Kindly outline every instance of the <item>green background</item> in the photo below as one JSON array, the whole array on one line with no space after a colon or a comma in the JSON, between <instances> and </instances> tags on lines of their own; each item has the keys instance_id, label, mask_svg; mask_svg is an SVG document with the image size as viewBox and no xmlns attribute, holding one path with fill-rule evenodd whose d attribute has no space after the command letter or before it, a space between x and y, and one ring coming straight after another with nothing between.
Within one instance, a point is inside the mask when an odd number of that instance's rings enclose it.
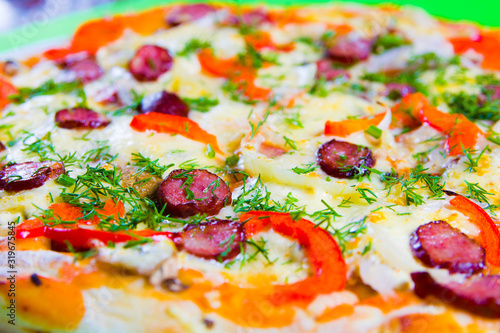
<instances>
[{"instance_id":1,"label":"green background","mask_svg":"<svg viewBox=\"0 0 500 333\"><path fill-rule=\"evenodd\" d=\"M166 0L121 0L112 3L99 6L92 9L60 17L50 17L50 13L41 13L29 20L29 24L0 36L0 52L8 50L16 50L23 46L52 39L69 37L77 26L89 19L120 13L150 8L175 2ZM361 0L355 2L367 4L391 3L401 5L408 4L424 8L430 13L436 16L453 20L464 20L477 22L483 25L494 27L500 27L500 0L435 0L391 1ZM308 1L304 0L292 1L283 0L251 1L219 1L234 4L256 4L263 3L281 6L291 5L324 4L348 1L330 1L320 0Z\"/></svg>"}]
</instances>

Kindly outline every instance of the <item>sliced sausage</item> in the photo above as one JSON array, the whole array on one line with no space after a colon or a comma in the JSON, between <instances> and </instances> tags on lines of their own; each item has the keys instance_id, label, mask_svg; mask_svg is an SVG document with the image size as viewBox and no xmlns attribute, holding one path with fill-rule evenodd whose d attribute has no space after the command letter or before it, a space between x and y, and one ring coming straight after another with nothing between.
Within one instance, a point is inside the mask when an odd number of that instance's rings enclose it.
<instances>
[{"instance_id":1,"label":"sliced sausage","mask_svg":"<svg viewBox=\"0 0 500 333\"><path fill-rule=\"evenodd\" d=\"M439 299L445 303L467 311L474 314L491 318L500 318L500 275L476 276L469 278L464 283L454 282L450 282L446 284L441 284L436 282L428 272L417 272L410 275L415 285L414 291L417 296L424 298L431 296Z\"/></svg>"},{"instance_id":2,"label":"sliced sausage","mask_svg":"<svg viewBox=\"0 0 500 333\"><path fill-rule=\"evenodd\" d=\"M375 164L375 158L369 148L362 146L334 139L321 146L317 153L317 157L318 163L323 171L329 175L338 178L351 178L357 175L363 175L369 172L365 167L372 168Z\"/></svg>"},{"instance_id":3,"label":"sliced sausage","mask_svg":"<svg viewBox=\"0 0 500 333\"><path fill-rule=\"evenodd\" d=\"M94 111L86 108L76 107L78 108L66 109L60 110L56 112L55 117L55 122L58 127L69 129L103 128L110 124L111 120L105 116Z\"/></svg>"},{"instance_id":4,"label":"sliced sausage","mask_svg":"<svg viewBox=\"0 0 500 333\"><path fill-rule=\"evenodd\" d=\"M323 78L328 81L332 80L336 78L341 77L348 79L350 77L349 73L346 69L335 67L333 61L326 59L322 59L316 62L317 69L316 76L318 78Z\"/></svg>"},{"instance_id":5,"label":"sliced sausage","mask_svg":"<svg viewBox=\"0 0 500 333\"><path fill-rule=\"evenodd\" d=\"M202 18L211 13L215 12L216 8L210 5L202 3L197 4L188 4L179 6L170 11L167 15L165 19L167 24L172 26L176 26L184 23L197 20Z\"/></svg>"},{"instance_id":6,"label":"sliced sausage","mask_svg":"<svg viewBox=\"0 0 500 333\"><path fill-rule=\"evenodd\" d=\"M84 59L73 61L67 62L65 68L70 72L74 74L76 78L80 80L84 83L90 82L95 80L99 78L103 75L103 69L99 66L94 58L84 58Z\"/></svg>"},{"instance_id":7,"label":"sliced sausage","mask_svg":"<svg viewBox=\"0 0 500 333\"><path fill-rule=\"evenodd\" d=\"M452 273L459 273L472 274L482 270L485 265L485 251L478 243L444 221L433 221L419 227L410 237L410 244L413 254L418 258L426 265L432 267L436 267L448 269Z\"/></svg>"},{"instance_id":8,"label":"sliced sausage","mask_svg":"<svg viewBox=\"0 0 500 333\"><path fill-rule=\"evenodd\" d=\"M116 104L122 106L124 105L123 101L122 101L117 89L113 86L109 86L105 88L97 92L97 93L94 97L94 101L107 105L108 104Z\"/></svg>"},{"instance_id":9,"label":"sliced sausage","mask_svg":"<svg viewBox=\"0 0 500 333\"><path fill-rule=\"evenodd\" d=\"M137 81L156 81L161 75L170 70L173 64L173 59L167 49L154 45L143 45L136 53L129 63L129 69L131 73Z\"/></svg>"},{"instance_id":10,"label":"sliced sausage","mask_svg":"<svg viewBox=\"0 0 500 333\"><path fill-rule=\"evenodd\" d=\"M240 244L244 241L245 235L243 227L241 223L227 220L215 220L210 222L206 222L194 225L189 225L181 234L180 238L183 249L190 253L203 258L210 259L218 259L222 260L232 258L239 254L241 248Z\"/></svg>"},{"instance_id":11,"label":"sliced sausage","mask_svg":"<svg viewBox=\"0 0 500 333\"><path fill-rule=\"evenodd\" d=\"M57 177L65 172L63 162L46 161L44 162L29 162L12 164L4 166L0 171L0 188L6 191L17 192L24 190L28 190L42 186L48 179Z\"/></svg>"},{"instance_id":12,"label":"sliced sausage","mask_svg":"<svg viewBox=\"0 0 500 333\"><path fill-rule=\"evenodd\" d=\"M349 64L366 59L370 56L372 47L374 41L373 39L363 38L360 36L350 34L348 35L344 35L338 36L329 41L325 43L327 47L327 54L334 60Z\"/></svg>"},{"instance_id":13,"label":"sliced sausage","mask_svg":"<svg viewBox=\"0 0 500 333\"><path fill-rule=\"evenodd\" d=\"M270 23L271 21L271 17L270 17L268 12L263 8L257 8L243 14L241 17L242 22L247 25L254 26L260 25L264 23Z\"/></svg>"},{"instance_id":14,"label":"sliced sausage","mask_svg":"<svg viewBox=\"0 0 500 333\"><path fill-rule=\"evenodd\" d=\"M388 83L385 90L384 95L393 100L398 100L407 95L415 92L416 91L413 87L408 84L398 83Z\"/></svg>"},{"instance_id":15,"label":"sliced sausage","mask_svg":"<svg viewBox=\"0 0 500 333\"><path fill-rule=\"evenodd\" d=\"M164 213L172 216L183 217L187 217L198 214L215 215L225 206L231 203L231 193L228 187L224 181L216 175L205 170L198 169L187 171L182 169L178 169L171 172L169 176L160 184L158 191L158 198L161 208L165 207Z\"/></svg>"},{"instance_id":16,"label":"sliced sausage","mask_svg":"<svg viewBox=\"0 0 500 333\"><path fill-rule=\"evenodd\" d=\"M139 107L139 111L143 113L155 112L178 116L187 117L189 110L188 105L180 98L176 94L163 91L161 91L145 96L142 100Z\"/></svg>"}]
</instances>

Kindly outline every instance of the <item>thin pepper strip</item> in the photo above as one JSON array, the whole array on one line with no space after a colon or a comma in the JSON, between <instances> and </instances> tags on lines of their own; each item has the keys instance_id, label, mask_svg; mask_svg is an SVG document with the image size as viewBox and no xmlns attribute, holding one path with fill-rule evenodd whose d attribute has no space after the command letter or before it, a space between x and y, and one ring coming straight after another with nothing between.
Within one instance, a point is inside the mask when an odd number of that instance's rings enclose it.
<instances>
[{"instance_id":1,"label":"thin pepper strip","mask_svg":"<svg viewBox=\"0 0 500 333\"><path fill-rule=\"evenodd\" d=\"M288 52L294 49L294 45L295 44L291 43L280 45L275 44L272 40L271 35L267 32L262 31L258 31L254 33L248 34L244 36L245 42L253 47L257 50L261 50L266 48L270 49Z\"/></svg>"},{"instance_id":2,"label":"thin pepper strip","mask_svg":"<svg viewBox=\"0 0 500 333\"><path fill-rule=\"evenodd\" d=\"M8 97L11 95L19 93L15 86L11 84L8 80L0 76L0 111L11 102Z\"/></svg>"},{"instance_id":3,"label":"thin pepper strip","mask_svg":"<svg viewBox=\"0 0 500 333\"><path fill-rule=\"evenodd\" d=\"M365 117L358 119L349 119L341 121L327 121L325 124L324 135L332 135L342 137L346 137L353 133L365 130L371 125L376 126L384 119L386 112L379 114L372 117Z\"/></svg>"},{"instance_id":4,"label":"thin pepper strip","mask_svg":"<svg viewBox=\"0 0 500 333\"><path fill-rule=\"evenodd\" d=\"M416 128L422 124L425 123L442 133L447 137L445 144L445 148L451 156L455 156L463 154L463 149L470 149L474 148L480 136L484 134L476 124L467 119L464 115L458 114L451 114L440 111L431 105L426 97L420 93L414 93L406 96L396 105L392 108L393 118L393 125L403 125L411 129Z\"/></svg>"},{"instance_id":5,"label":"thin pepper strip","mask_svg":"<svg viewBox=\"0 0 500 333\"><path fill-rule=\"evenodd\" d=\"M241 62L234 58L224 59L220 59L214 56L213 51L209 49L203 49L198 54L198 59L204 71L212 75L229 79L232 83L236 85L236 89L242 93L251 100L267 100L271 95L271 90L269 89L256 86L254 82L256 78L256 70L250 66L245 66L241 64Z\"/></svg>"},{"instance_id":6,"label":"thin pepper strip","mask_svg":"<svg viewBox=\"0 0 500 333\"><path fill-rule=\"evenodd\" d=\"M455 195L453 199L450 200L450 204L458 211L468 217L470 221L480 229L479 242L486 252L486 260L491 264L495 266L500 266L500 231L490 216L479 206L462 195Z\"/></svg>"},{"instance_id":7,"label":"thin pepper strip","mask_svg":"<svg viewBox=\"0 0 500 333\"><path fill-rule=\"evenodd\" d=\"M500 60L498 56L498 49L500 49L500 30L494 30L488 31L482 30L478 39L476 36L473 40L469 37L460 37L452 38L449 40L453 46L456 53L460 54L464 53L468 50L471 49L483 55L482 67L486 69L495 70L500 70Z\"/></svg>"},{"instance_id":8,"label":"thin pepper strip","mask_svg":"<svg viewBox=\"0 0 500 333\"><path fill-rule=\"evenodd\" d=\"M131 121L130 125L134 130L143 132L147 130L152 130L161 133L174 133L179 134L189 139L211 145L214 150L221 154L224 154L218 145L216 136L213 135L205 131L195 122L188 118L174 115L170 115L154 112L149 112L151 113L136 115Z\"/></svg>"},{"instance_id":9,"label":"thin pepper strip","mask_svg":"<svg viewBox=\"0 0 500 333\"><path fill-rule=\"evenodd\" d=\"M392 113L393 117L393 121L392 126L399 127L403 126L412 129L419 127L422 123L420 117L420 113L422 109L430 106L428 99L421 93L417 92L417 93L408 94L402 98L400 102L391 108Z\"/></svg>"},{"instance_id":10,"label":"thin pepper strip","mask_svg":"<svg viewBox=\"0 0 500 333\"><path fill-rule=\"evenodd\" d=\"M27 229L22 227L16 229L16 238L23 239L39 237L45 237L53 241L64 244L67 240L73 247L79 251L87 250L93 247L92 240L97 240L105 244L109 242L117 243L140 239L146 237L151 237L154 239L166 238L176 240L177 233L165 232L155 232L147 230L132 233L118 232L113 232L101 230L82 228L79 227L67 228L43 226Z\"/></svg>"},{"instance_id":11,"label":"thin pepper strip","mask_svg":"<svg viewBox=\"0 0 500 333\"><path fill-rule=\"evenodd\" d=\"M88 228L97 225L100 221L99 217L95 216L90 220L84 218L83 212L79 207L66 203L55 203L48 207L53 211L54 217L50 219L57 221L72 221L75 223L51 226L50 222L45 225L40 219L33 219L27 220L16 227L16 237L20 239L39 237L46 237L56 242L64 244L66 240L76 249L80 251L89 249L93 247L91 240L98 240L104 243L113 242L117 243L124 242L145 237L177 239L177 235L169 232L159 232L148 230L129 232L112 232ZM102 209L95 209L101 215L117 218L123 216L125 212L124 207L122 202L115 202L109 198Z\"/></svg>"},{"instance_id":12,"label":"thin pepper strip","mask_svg":"<svg viewBox=\"0 0 500 333\"><path fill-rule=\"evenodd\" d=\"M391 128L398 127L406 127L412 129L414 129L422 125L422 120L420 114L423 109L431 107L429 102L423 94L419 93L413 93L403 97L400 102L391 108L392 117ZM324 134L345 137L353 133L365 130L371 125L376 126L382 121L386 113L384 112L371 117L364 117L360 119L350 119L342 121L327 121L325 124Z\"/></svg>"},{"instance_id":13,"label":"thin pepper strip","mask_svg":"<svg viewBox=\"0 0 500 333\"><path fill-rule=\"evenodd\" d=\"M294 221L288 213L267 212L259 211L252 211L243 214L240 219L245 225L245 230L247 238L267 228L271 228L276 232L284 236L290 237L305 249L307 257L312 267L313 275L296 283L285 285L274 285L254 292L266 293L269 300L276 306L284 304L310 302L319 294L326 294L343 289L346 282L346 266L338 245L331 235L323 229L317 227L310 221L303 219Z\"/></svg>"},{"instance_id":14,"label":"thin pepper strip","mask_svg":"<svg viewBox=\"0 0 500 333\"><path fill-rule=\"evenodd\" d=\"M47 59L54 60L62 59L68 55L82 52L86 52L90 54L95 54L101 47L105 46L121 37L126 29L130 29L142 35L148 35L160 28L166 26L164 19L167 8L158 8L137 14L125 15L118 15L110 18L106 18L88 21L78 28L73 37L70 46L66 48L50 49L43 54Z\"/></svg>"},{"instance_id":15,"label":"thin pepper strip","mask_svg":"<svg viewBox=\"0 0 500 333\"><path fill-rule=\"evenodd\" d=\"M463 154L463 149L470 149L474 148L480 135L485 135L478 126L469 120L464 115L458 114L450 114L439 111L437 108L431 107L425 107L420 110L420 116L421 120L440 132L444 133L448 137L445 143L445 147L449 152L449 156L455 156Z\"/></svg>"}]
</instances>

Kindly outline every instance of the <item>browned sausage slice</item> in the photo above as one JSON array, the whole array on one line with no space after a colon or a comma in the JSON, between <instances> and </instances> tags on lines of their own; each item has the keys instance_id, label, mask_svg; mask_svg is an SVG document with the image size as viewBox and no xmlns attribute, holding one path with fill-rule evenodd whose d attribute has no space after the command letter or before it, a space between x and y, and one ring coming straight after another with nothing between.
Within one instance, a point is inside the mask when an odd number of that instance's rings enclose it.
<instances>
[{"instance_id":1,"label":"browned sausage slice","mask_svg":"<svg viewBox=\"0 0 500 333\"><path fill-rule=\"evenodd\" d=\"M372 47L374 40L360 37L349 34L336 37L330 41L326 43L328 55L333 59L341 62L350 64L358 61L367 59L370 56Z\"/></svg>"},{"instance_id":2,"label":"browned sausage slice","mask_svg":"<svg viewBox=\"0 0 500 333\"><path fill-rule=\"evenodd\" d=\"M350 77L349 73L346 69L340 68L335 67L333 61L326 59L322 59L316 62L317 69L316 78L323 78L327 81L329 81L339 77L342 77L347 79Z\"/></svg>"},{"instance_id":3,"label":"browned sausage slice","mask_svg":"<svg viewBox=\"0 0 500 333\"><path fill-rule=\"evenodd\" d=\"M451 273L459 273L472 274L482 270L485 265L485 250L475 241L451 226L446 221L433 221L419 227L410 237L410 244L413 254L418 258L426 265L432 267L436 267L448 269Z\"/></svg>"},{"instance_id":4,"label":"browned sausage slice","mask_svg":"<svg viewBox=\"0 0 500 333\"><path fill-rule=\"evenodd\" d=\"M24 190L28 190L42 186L48 179L57 177L65 172L64 165L60 162L46 161L44 162L29 162L7 165L0 169L0 188L6 191L17 192Z\"/></svg>"},{"instance_id":5,"label":"browned sausage slice","mask_svg":"<svg viewBox=\"0 0 500 333\"><path fill-rule=\"evenodd\" d=\"M55 122L58 127L69 129L101 128L105 127L110 124L111 120L105 116L94 111L86 108L76 107L78 108L58 110L55 115Z\"/></svg>"},{"instance_id":6,"label":"browned sausage slice","mask_svg":"<svg viewBox=\"0 0 500 333\"><path fill-rule=\"evenodd\" d=\"M172 216L183 217L187 217L198 214L215 215L225 206L231 203L231 191L223 180L214 174L202 169L198 169L187 171L182 169L178 169L171 172L169 176L161 183L158 192L158 198L162 209L165 205L164 213Z\"/></svg>"},{"instance_id":7,"label":"browned sausage slice","mask_svg":"<svg viewBox=\"0 0 500 333\"><path fill-rule=\"evenodd\" d=\"M81 80L84 83L90 82L95 80L102 76L103 72L102 68L101 68L93 58L86 58L84 59L68 63L66 69L74 74L76 78Z\"/></svg>"},{"instance_id":8,"label":"browned sausage slice","mask_svg":"<svg viewBox=\"0 0 500 333\"><path fill-rule=\"evenodd\" d=\"M245 234L241 223L227 220L214 220L214 221L202 223L195 225L190 225L182 232L180 236L183 249L190 253L203 258L210 259L218 259L222 260L232 258L239 254L241 248L240 244L245 240Z\"/></svg>"},{"instance_id":9,"label":"browned sausage slice","mask_svg":"<svg viewBox=\"0 0 500 333\"><path fill-rule=\"evenodd\" d=\"M161 75L170 70L173 64L173 59L167 49L154 45L143 45L136 53L129 63L129 69L131 73L137 81L156 81Z\"/></svg>"},{"instance_id":10,"label":"browned sausage slice","mask_svg":"<svg viewBox=\"0 0 500 333\"><path fill-rule=\"evenodd\" d=\"M144 97L140 103L139 110L143 113L155 112L178 116L187 117L189 110L188 105L174 93L169 93L165 91L161 91L149 95Z\"/></svg>"},{"instance_id":11,"label":"browned sausage slice","mask_svg":"<svg viewBox=\"0 0 500 333\"><path fill-rule=\"evenodd\" d=\"M317 155L318 163L323 171L329 175L338 178L351 178L359 174L364 175L369 171L365 167L372 168L375 164L375 158L369 148L334 139L320 146Z\"/></svg>"},{"instance_id":12,"label":"browned sausage slice","mask_svg":"<svg viewBox=\"0 0 500 333\"><path fill-rule=\"evenodd\" d=\"M211 13L215 12L216 8L210 5L202 3L197 4L189 4L178 6L168 13L165 19L167 23L172 26L176 26L184 23L200 19Z\"/></svg>"},{"instance_id":13,"label":"browned sausage slice","mask_svg":"<svg viewBox=\"0 0 500 333\"><path fill-rule=\"evenodd\" d=\"M272 23L272 20L268 12L263 8L257 8L243 14L239 16L235 15L229 16L226 21L227 24L235 25L242 24L249 26L257 26L266 23Z\"/></svg>"},{"instance_id":14,"label":"browned sausage slice","mask_svg":"<svg viewBox=\"0 0 500 333\"><path fill-rule=\"evenodd\" d=\"M433 296L445 303L481 316L493 318L500 318L500 275L478 276L474 276L466 280L462 283L456 282L450 282L446 284L441 284L436 282L428 272L418 272L410 274L415 285L414 292L421 298L425 298L429 296Z\"/></svg>"}]
</instances>

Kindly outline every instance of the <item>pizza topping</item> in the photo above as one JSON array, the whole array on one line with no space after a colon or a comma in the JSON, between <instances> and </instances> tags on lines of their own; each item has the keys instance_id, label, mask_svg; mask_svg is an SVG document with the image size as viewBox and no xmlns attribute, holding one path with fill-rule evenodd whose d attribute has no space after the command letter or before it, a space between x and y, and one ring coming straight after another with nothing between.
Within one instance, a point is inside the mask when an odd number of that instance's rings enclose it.
<instances>
[{"instance_id":1,"label":"pizza topping","mask_svg":"<svg viewBox=\"0 0 500 333\"><path fill-rule=\"evenodd\" d=\"M13 95L18 93L18 91L8 80L3 78L0 75L0 111L7 105L12 102L9 98L9 96Z\"/></svg>"},{"instance_id":2,"label":"pizza topping","mask_svg":"<svg viewBox=\"0 0 500 333\"><path fill-rule=\"evenodd\" d=\"M264 23L270 23L271 21L271 17L270 17L268 12L263 8L257 8L246 12L239 17L236 18L236 22L237 22L241 24L242 23L248 26L256 26L260 25Z\"/></svg>"},{"instance_id":3,"label":"pizza topping","mask_svg":"<svg viewBox=\"0 0 500 333\"><path fill-rule=\"evenodd\" d=\"M42 186L48 179L57 177L65 172L64 165L60 162L46 161L44 162L29 162L6 165L0 171L0 188L6 191L17 192L24 190L28 190Z\"/></svg>"},{"instance_id":4,"label":"pizza topping","mask_svg":"<svg viewBox=\"0 0 500 333\"><path fill-rule=\"evenodd\" d=\"M339 178L351 178L357 175L363 175L370 171L366 168L372 168L375 164L375 158L369 148L334 139L320 146L317 155L318 163L324 172L331 176Z\"/></svg>"},{"instance_id":5,"label":"pizza topping","mask_svg":"<svg viewBox=\"0 0 500 333\"><path fill-rule=\"evenodd\" d=\"M366 59L370 56L372 47L374 40L355 35L349 34L347 35L341 35L329 40L325 43L327 47L327 53L332 59L340 62L349 64Z\"/></svg>"},{"instance_id":6,"label":"pizza topping","mask_svg":"<svg viewBox=\"0 0 500 333\"><path fill-rule=\"evenodd\" d=\"M203 258L223 260L232 258L241 252L241 245L245 238L244 230L241 223L227 220L215 220L213 221L190 225L182 232L180 239L182 243L183 249L190 253Z\"/></svg>"},{"instance_id":7,"label":"pizza topping","mask_svg":"<svg viewBox=\"0 0 500 333\"><path fill-rule=\"evenodd\" d=\"M386 115L385 113L381 113L376 115L372 117L366 117L358 119L349 119L341 121L327 121L325 124L324 134L342 137L346 137L353 133L365 130L371 126L375 126L379 125Z\"/></svg>"},{"instance_id":8,"label":"pizza topping","mask_svg":"<svg viewBox=\"0 0 500 333\"><path fill-rule=\"evenodd\" d=\"M167 49L154 45L143 45L136 53L129 63L129 69L131 73L137 81L155 81L163 74L170 70L173 64L173 59Z\"/></svg>"},{"instance_id":9,"label":"pizza topping","mask_svg":"<svg viewBox=\"0 0 500 333\"><path fill-rule=\"evenodd\" d=\"M496 275L482 276L476 276L469 278L462 283L456 282L451 282L444 284L436 282L428 272L418 272L410 274L415 286L414 292L420 297L425 298L432 296L446 303L481 316L493 318L500 318L500 276Z\"/></svg>"},{"instance_id":10,"label":"pizza topping","mask_svg":"<svg viewBox=\"0 0 500 333\"><path fill-rule=\"evenodd\" d=\"M474 224L480 229L479 242L486 251L486 259L491 265L500 266L500 232L494 221L492 219L481 207L465 197L446 190L446 194L455 196L450 202L452 207L468 217L470 222Z\"/></svg>"},{"instance_id":11,"label":"pizza topping","mask_svg":"<svg viewBox=\"0 0 500 333\"><path fill-rule=\"evenodd\" d=\"M101 77L103 73L103 71L94 58L93 58L86 55L82 57L68 57L62 64L62 66L74 75L76 79L78 79L85 83L93 81Z\"/></svg>"},{"instance_id":12,"label":"pizza topping","mask_svg":"<svg viewBox=\"0 0 500 333\"><path fill-rule=\"evenodd\" d=\"M6 149L5 145L1 142L0 143L0 152L2 152L6 150Z\"/></svg>"},{"instance_id":13,"label":"pizza topping","mask_svg":"<svg viewBox=\"0 0 500 333\"><path fill-rule=\"evenodd\" d=\"M422 123L420 116L420 112L424 108L429 106L429 102L425 96L421 93L413 93L407 95L402 98L400 102L391 108L392 114L394 118L394 122L396 126L403 126L412 129L419 127Z\"/></svg>"},{"instance_id":14,"label":"pizza topping","mask_svg":"<svg viewBox=\"0 0 500 333\"><path fill-rule=\"evenodd\" d=\"M33 273L30 277L31 282L36 286L41 286L42 284L42 282L39 277L36 273Z\"/></svg>"},{"instance_id":15,"label":"pizza topping","mask_svg":"<svg viewBox=\"0 0 500 333\"><path fill-rule=\"evenodd\" d=\"M59 110L55 115L55 122L58 127L69 129L78 129L99 128L103 128L110 124L111 120L105 116L87 108L78 107L76 108Z\"/></svg>"},{"instance_id":16,"label":"pizza topping","mask_svg":"<svg viewBox=\"0 0 500 333\"><path fill-rule=\"evenodd\" d=\"M143 113L155 112L159 113L179 116L183 117L187 117L189 110L188 105L174 93L170 93L163 90L163 91L158 92L145 96L142 100L139 107L139 111Z\"/></svg>"},{"instance_id":17,"label":"pizza topping","mask_svg":"<svg viewBox=\"0 0 500 333\"><path fill-rule=\"evenodd\" d=\"M181 217L188 217L198 214L215 215L225 206L231 204L231 191L224 181L216 175L205 170L197 169L188 171L180 169L172 171L168 177L161 183L158 192L158 199L162 207L165 206L164 214Z\"/></svg>"},{"instance_id":18,"label":"pizza topping","mask_svg":"<svg viewBox=\"0 0 500 333\"><path fill-rule=\"evenodd\" d=\"M398 100L412 93L415 93L415 89L412 86L408 84L398 83L389 83L387 84L386 85L386 89L384 93L385 96L392 100Z\"/></svg>"},{"instance_id":19,"label":"pizza topping","mask_svg":"<svg viewBox=\"0 0 500 333\"><path fill-rule=\"evenodd\" d=\"M213 51L209 49L203 49L198 54L198 59L203 69L210 74L221 77L229 78L230 80L226 86L226 90L231 92L234 96L244 95L243 101L265 101L270 99L272 89L259 87L255 85L256 72L256 68L252 67L256 63L251 59L245 60L244 64L242 64L241 59L249 58L244 56L240 59L231 58L227 59L220 59L214 56ZM259 44L261 43L261 39L259 38Z\"/></svg>"},{"instance_id":20,"label":"pizza topping","mask_svg":"<svg viewBox=\"0 0 500 333\"><path fill-rule=\"evenodd\" d=\"M181 292L189 288L189 286L184 284L177 278L168 278L161 281L161 286L166 289L172 292L176 293Z\"/></svg>"},{"instance_id":21,"label":"pizza topping","mask_svg":"<svg viewBox=\"0 0 500 333\"><path fill-rule=\"evenodd\" d=\"M250 237L261 231L271 228L276 232L284 236L290 237L298 242L305 250L313 271L312 276L294 283L282 285L273 285L260 291L253 289L247 289L250 298L252 294L267 294L267 299L277 306L293 303L309 302L319 294L328 294L334 291L342 290L346 281L346 265L342 257L342 253L337 243L328 232L305 219L294 220L288 213L257 211L251 211L241 215L240 220L245 222L244 226L247 237Z\"/></svg>"},{"instance_id":22,"label":"pizza topping","mask_svg":"<svg viewBox=\"0 0 500 333\"><path fill-rule=\"evenodd\" d=\"M447 138L445 145L446 150L448 150L450 156L454 156L463 154L463 150L474 148L477 142L478 138L484 134L478 126L467 119L464 115L458 114L459 115L445 113L440 111L436 108L432 107L425 107L420 110L420 117L422 121L428 124L435 129L445 134Z\"/></svg>"},{"instance_id":23,"label":"pizza topping","mask_svg":"<svg viewBox=\"0 0 500 333\"><path fill-rule=\"evenodd\" d=\"M318 79L323 78L328 81L338 78L343 78L348 79L350 76L349 72L343 68L335 67L334 62L330 60L326 59L322 59L316 62L317 70L316 76Z\"/></svg>"},{"instance_id":24,"label":"pizza topping","mask_svg":"<svg viewBox=\"0 0 500 333\"><path fill-rule=\"evenodd\" d=\"M433 221L419 227L410 237L410 244L413 254L425 264L431 267L436 267L448 269L451 273L459 273L472 274L481 271L485 265L485 251L479 244L444 221Z\"/></svg>"},{"instance_id":25,"label":"pizza topping","mask_svg":"<svg viewBox=\"0 0 500 333\"><path fill-rule=\"evenodd\" d=\"M450 39L456 54L462 54L471 49L483 56L483 60L481 66L486 69L496 70L500 70L500 62L497 55L496 50L500 48L500 37L497 31L493 30L480 30L479 36L455 37Z\"/></svg>"},{"instance_id":26,"label":"pizza topping","mask_svg":"<svg viewBox=\"0 0 500 333\"><path fill-rule=\"evenodd\" d=\"M211 13L215 12L217 8L207 4L200 3L196 4L191 4L181 5L175 8L168 13L165 19L167 23L172 26L175 26L200 19Z\"/></svg>"},{"instance_id":27,"label":"pizza topping","mask_svg":"<svg viewBox=\"0 0 500 333\"><path fill-rule=\"evenodd\" d=\"M154 112L150 112L150 113L134 116L130 124L133 129L143 132L149 130L153 130L160 133L176 133L196 141L205 143L218 153L222 153L217 143L217 138L213 135L205 131L195 122L185 117L170 115Z\"/></svg>"}]
</instances>

